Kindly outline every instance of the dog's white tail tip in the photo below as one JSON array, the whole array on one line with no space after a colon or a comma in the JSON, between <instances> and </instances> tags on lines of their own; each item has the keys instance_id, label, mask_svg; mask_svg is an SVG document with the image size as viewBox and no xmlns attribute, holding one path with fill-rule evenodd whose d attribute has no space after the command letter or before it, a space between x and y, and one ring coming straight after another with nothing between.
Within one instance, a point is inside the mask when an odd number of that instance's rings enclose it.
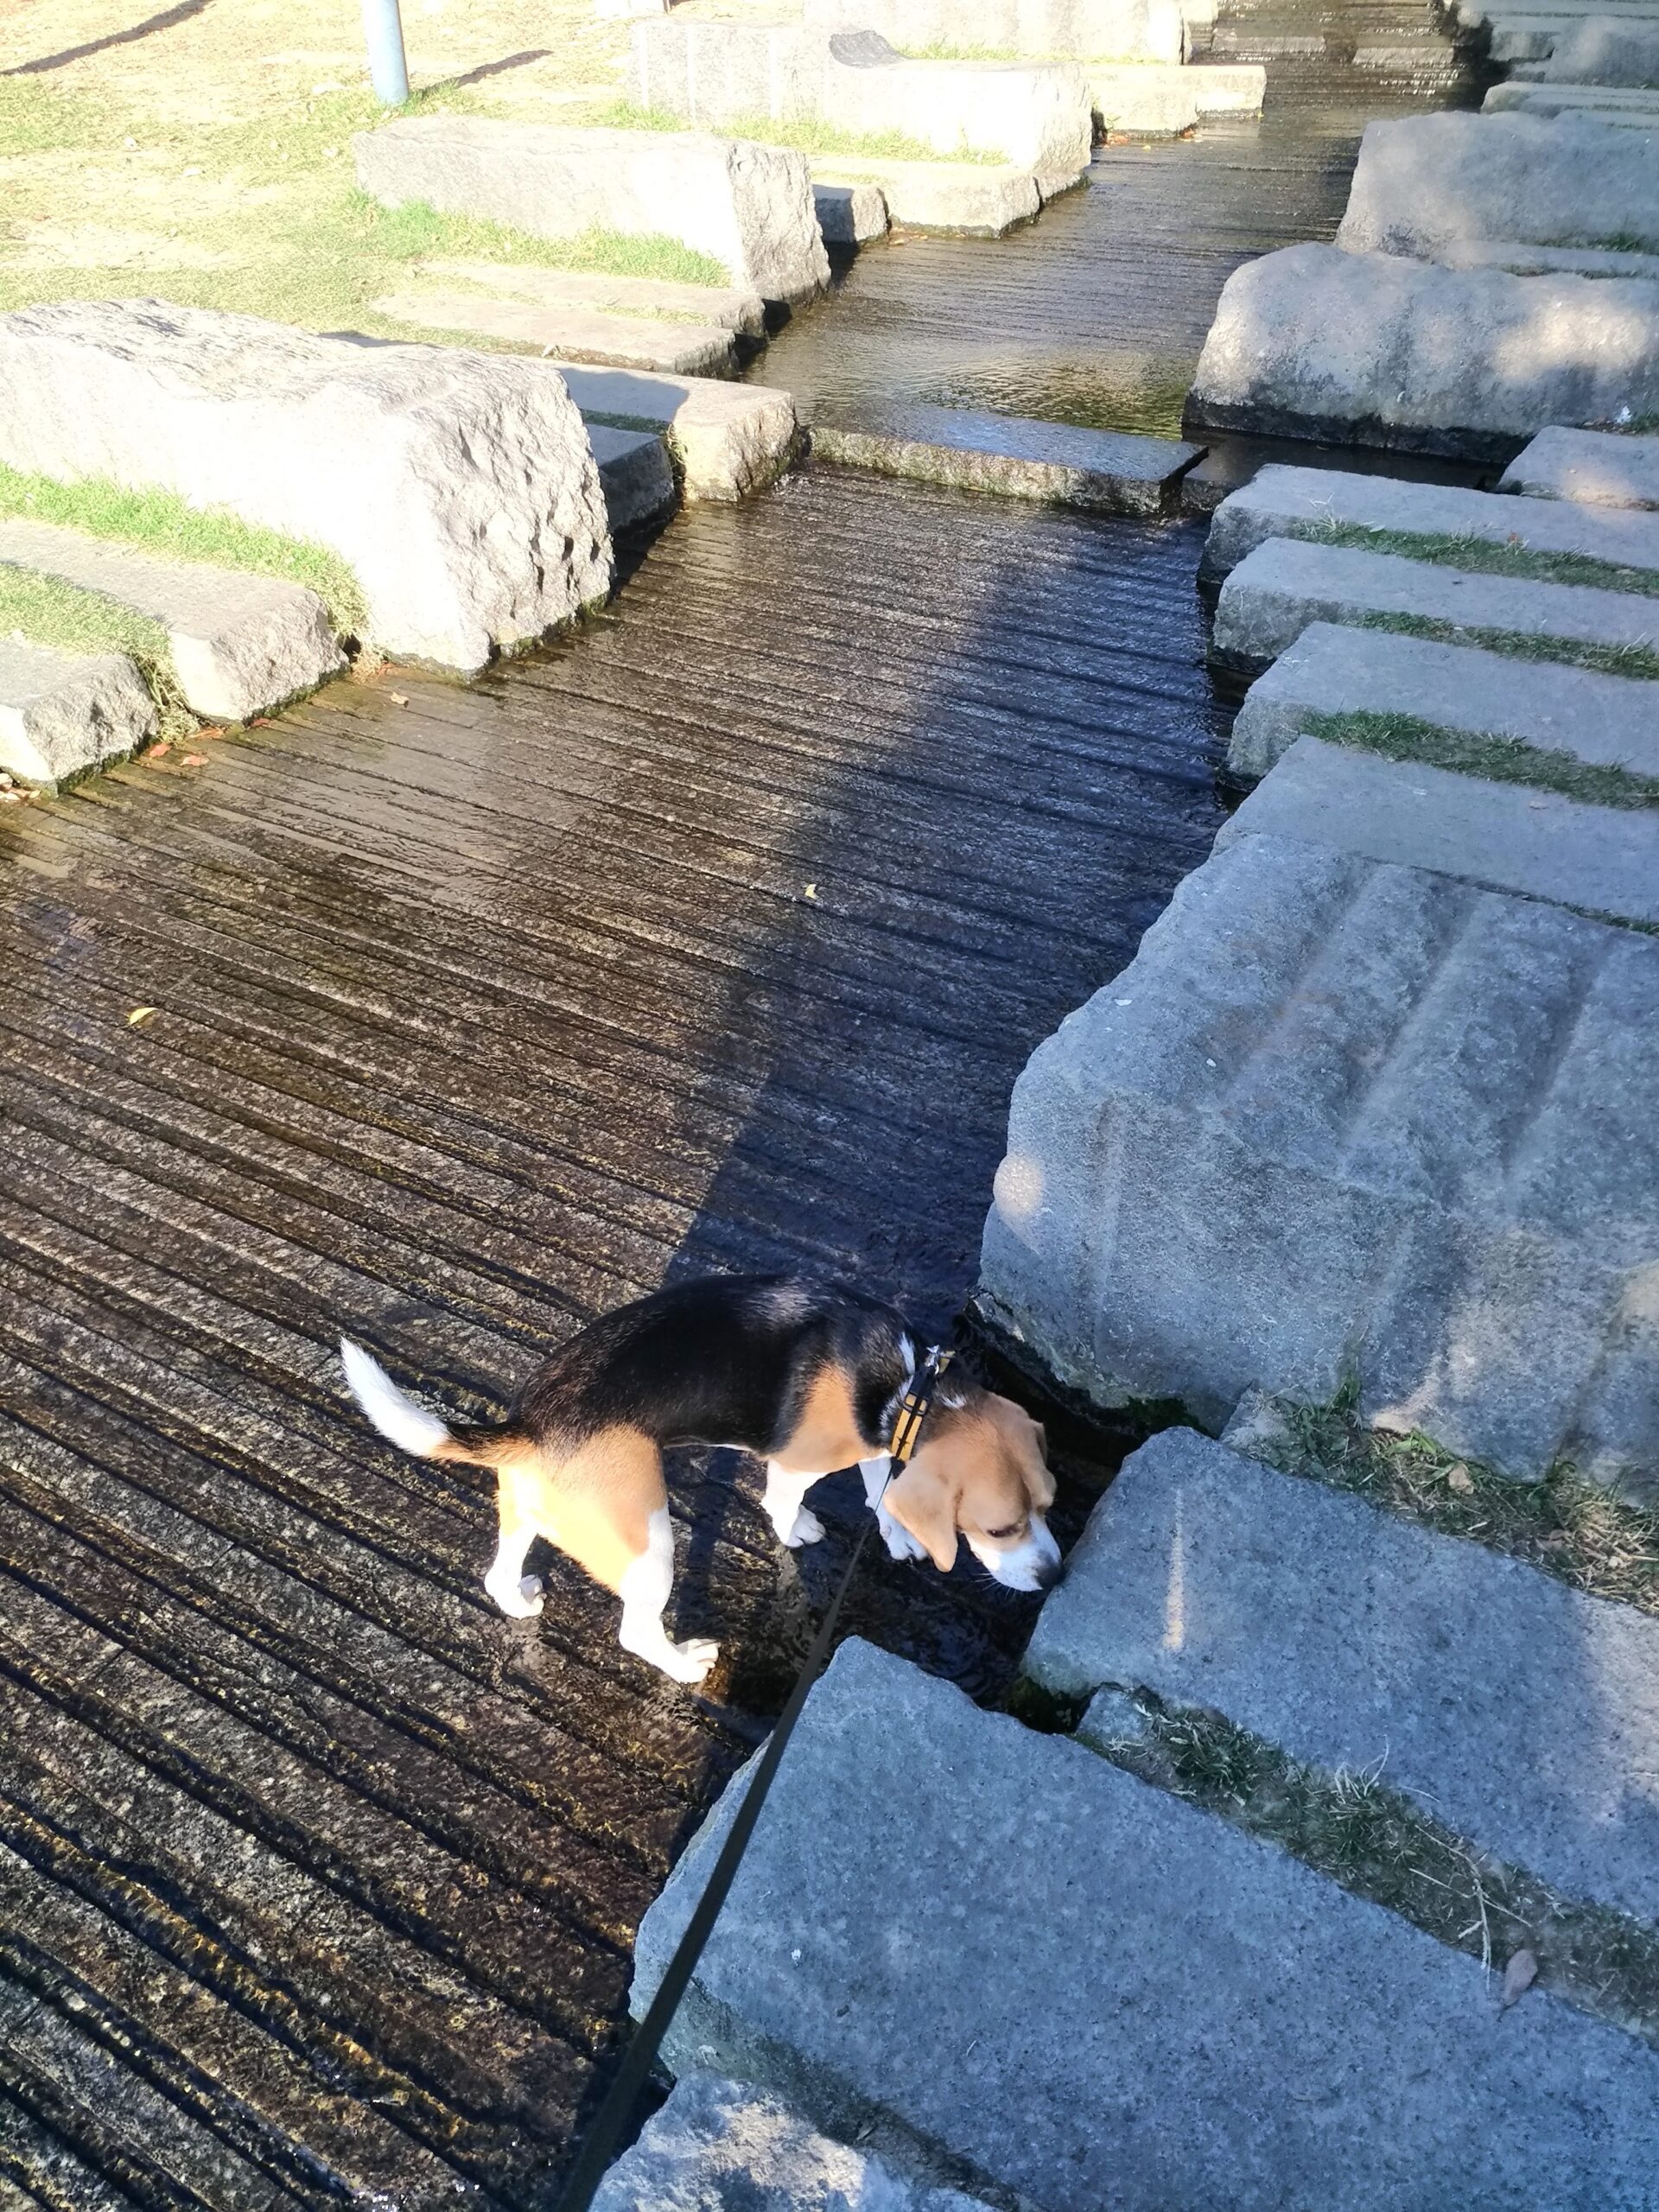
<instances>
[{"instance_id":1,"label":"dog's white tail tip","mask_svg":"<svg viewBox=\"0 0 1659 2212\"><path fill-rule=\"evenodd\" d=\"M384 1437L413 1456L430 1458L451 1436L443 1422L402 1390L371 1353L343 1337L340 1341L340 1356L348 1388L372 1425Z\"/></svg>"}]
</instances>

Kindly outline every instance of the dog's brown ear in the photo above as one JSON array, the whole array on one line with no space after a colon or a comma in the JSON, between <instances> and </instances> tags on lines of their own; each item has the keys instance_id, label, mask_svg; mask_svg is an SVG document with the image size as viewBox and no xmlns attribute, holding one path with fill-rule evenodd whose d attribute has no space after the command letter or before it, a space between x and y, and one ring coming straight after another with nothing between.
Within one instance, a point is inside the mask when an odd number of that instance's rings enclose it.
<instances>
[{"instance_id":1,"label":"dog's brown ear","mask_svg":"<svg viewBox=\"0 0 1659 2212\"><path fill-rule=\"evenodd\" d=\"M894 1518L922 1545L934 1565L943 1573L949 1573L954 1565L957 1548L955 1498L938 1473L914 1460L888 1485L881 1502Z\"/></svg>"}]
</instances>

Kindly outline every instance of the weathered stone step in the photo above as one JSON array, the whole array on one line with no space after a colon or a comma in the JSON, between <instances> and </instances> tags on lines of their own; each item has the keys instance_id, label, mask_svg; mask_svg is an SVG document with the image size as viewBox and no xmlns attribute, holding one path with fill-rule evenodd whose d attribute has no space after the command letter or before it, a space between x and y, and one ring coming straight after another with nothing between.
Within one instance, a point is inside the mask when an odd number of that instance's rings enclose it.
<instances>
[{"instance_id":1,"label":"weathered stone step","mask_svg":"<svg viewBox=\"0 0 1659 2212\"><path fill-rule=\"evenodd\" d=\"M957 2164L961 2186L996 2188L1052 2212L1155 2212L1211 2204L1240 2212L1362 2212L1420 2201L1427 2172L1437 2200L1483 2212L1525 2203L1637 2212L1649 2190L1659 2053L1538 1992L1501 2016L1480 1967L1268 1846L1134 1778L1073 1741L1033 1732L890 1656L849 1640L811 1694L749 1850L669 2037L670 2065L713 2067L780 2088L820 2126ZM740 1782L717 1807L640 1929L633 2004L648 1999L734 1809Z\"/></svg>"},{"instance_id":2,"label":"weathered stone step","mask_svg":"<svg viewBox=\"0 0 1659 2212\"><path fill-rule=\"evenodd\" d=\"M595 423L588 426L588 438L597 462L611 530L614 535L654 519L672 508L677 497L673 472L664 436L658 433L626 430Z\"/></svg>"},{"instance_id":3,"label":"weathered stone step","mask_svg":"<svg viewBox=\"0 0 1659 2212\"><path fill-rule=\"evenodd\" d=\"M1506 83L1491 87L1484 100L1482 113L1524 113L1548 120L1561 117L1651 130L1659 125L1659 90L1561 84L1531 85Z\"/></svg>"},{"instance_id":4,"label":"weathered stone step","mask_svg":"<svg viewBox=\"0 0 1659 2212\"><path fill-rule=\"evenodd\" d=\"M816 155L810 157L814 194L825 188L874 187L880 192L891 224L911 229L997 238L1038 216L1042 197L1032 172L1020 168L980 163L889 160L884 157Z\"/></svg>"},{"instance_id":5,"label":"weathered stone step","mask_svg":"<svg viewBox=\"0 0 1659 2212\"><path fill-rule=\"evenodd\" d=\"M1543 73L1547 79L1650 87L1659 86L1659 22L1623 22L1597 8L1587 18L1556 37Z\"/></svg>"},{"instance_id":6,"label":"weathered stone step","mask_svg":"<svg viewBox=\"0 0 1659 2212\"><path fill-rule=\"evenodd\" d=\"M735 501L769 485L794 456L800 434L790 394L763 385L656 375L558 360L556 364L586 423L648 429L664 437L681 470L686 499Z\"/></svg>"},{"instance_id":7,"label":"weathered stone step","mask_svg":"<svg viewBox=\"0 0 1659 2212\"><path fill-rule=\"evenodd\" d=\"M1435 871L1502 890L1645 925L1659 925L1659 804L1641 808L1602 805L1415 761L1403 762L1306 734L1281 759L1217 836L1217 851L1255 833L1306 840L1380 861Z\"/></svg>"},{"instance_id":8,"label":"weathered stone step","mask_svg":"<svg viewBox=\"0 0 1659 2212\"><path fill-rule=\"evenodd\" d=\"M1642 1289L1659 1257L1659 940L1547 905L1300 841L1246 836L1187 877L1127 969L1039 1048L1017 1083L982 1254L980 1308L1027 1357L1100 1406L1171 1398L1218 1428L1249 1386L1324 1405L1353 1382L1366 1423L1412 1428L1517 1477L1538 1477L1565 1455L1587 1481L1651 1487L1659 1453L1659 1341Z\"/></svg>"},{"instance_id":9,"label":"weathered stone step","mask_svg":"<svg viewBox=\"0 0 1659 2212\"><path fill-rule=\"evenodd\" d=\"M323 603L315 592L278 578L164 558L54 524L0 517L0 564L29 569L103 595L162 623L180 690L190 709L207 720L245 721L312 689L346 664Z\"/></svg>"},{"instance_id":10,"label":"weathered stone step","mask_svg":"<svg viewBox=\"0 0 1659 2212\"><path fill-rule=\"evenodd\" d=\"M803 2121L778 2096L705 2073L683 2072L666 2103L647 2122L638 2140L608 2171L594 2198L593 2212L986 2212L981 2200L906 2177L870 2151L837 2142Z\"/></svg>"},{"instance_id":11,"label":"weathered stone step","mask_svg":"<svg viewBox=\"0 0 1659 2212\"><path fill-rule=\"evenodd\" d=\"M1445 642L1491 645L1510 639L1524 652L1567 661L1586 654L1628 658L1630 674L1643 672L1647 659L1659 652L1659 609L1649 595L1461 571L1444 564L1287 538L1259 543L1229 575L1217 601L1213 635L1214 656L1224 665L1253 672L1261 669L1315 620L1418 629Z\"/></svg>"},{"instance_id":12,"label":"weathered stone step","mask_svg":"<svg viewBox=\"0 0 1659 2212\"><path fill-rule=\"evenodd\" d=\"M1084 60L1099 58L1179 61L1182 52L1182 10L1163 0L975 0L965 9L962 0L804 0L803 19L813 27L833 31L873 29L898 48L916 52L939 46L976 46L991 52L1041 57L1058 55Z\"/></svg>"},{"instance_id":13,"label":"weathered stone step","mask_svg":"<svg viewBox=\"0 0 1659 2212\"><path fill-rule=\"evenodd\" d=\"M409 289L373 301L375 313L403 325L501 340L562 358L658 372L718 377L736 375L738 362L733 332L721 327L491 297L484 294L437 289Z\"/></svg>"},{"instance_id":14,"label":"weathered stone step","mask_svg":"<svg viewBox=\"0 0 1659 2212\"><path fill-rule=\"evenodd\" d=\"M1353 252L1309 242L1248 262L1227 280L1189 397L1185 427L1192 435L1211 429L1344 441L1506 463L1519 445L1548 423L1606 420L1659 410L1659 283L1607 282L1582 275L1513 276L1498 268L1452 269L1393 254Z\"/></svg>"},{"instance_id":15,"label":"weathered stone step","mask_svg":"<svg viewBox=\"0 0 1659 2212\"><path fill-rule=\"evenodd\" d=\"M1088 73L1092 105L1104 130L1148 135L1173 135L1193 127L1202 117L1228 114L1251 115L1261 112L1265 96L1267 70L1260 65L1192 65L1143 63L1090 65Z\"/></svg>"},{"instance_id":16,"label":"weathered stone step","mask_svg":"<svg viewBox=\"0 0 1659 2212\"><path fill-rule=\"evenodd\" d=\"M1621 771L1640 781L1621 794L1632 797L1659 787L1659 684L1370 629L1317 621L1306 627L1252 685L1232 725L1228 765L1241 776L1262 776L1305 732L1363 745L1375 741L1381 749L1495 773L1573 787L1575 764L1605 772L1599 795L1613 796ZM1327 717L1345 725L1333 732Z\"/></svg>"},{"instance_id":17,"label":"weathered stone step","mask_svg":"<svg viewBox=\"0 0 1659 2212\"><path fill-rule=\"evenodd\" d=\"M0 768L23 782L48 785L132 752L156 735L158 725L156 706L137 665L124 654L71 655L12 638L0 637Z\"/></svg>"},{"instance_id":18,"label":"weathered stone step","mask_svg":"<svg viewBox=\"0 0 1659 2212\"><path fill-rule=\"evenodd\" d=\"M596 229L635 235L668 236L721 262L736 284L781 302L812 298L824 287L829 274L804 157L786 149L694 133L594 129L436 114L401 118L353 138L357 179L361 188L388 207L421 201L445 212L484 217L537 237L565 238Z\"/></svg>"},{"instance_id":19,"label":"weathered stone step","mask_svg":"<svg viewBox=\"0 0 1659 2212\"><path fill-rule=\"evenodd\" d=\"M1606 434L1554 426L1542 429L1503 473L1499 489L1541 498L1567 500L1604 506L1659 509L1659 437Z\"/></svg>"},{"instance_id":20,"label":"weathered stone step","mask_svg":"<svg viewBox=\"0 0 1659 2212\"><path fill-rule=\"evenodd\" d=\"M1211 1708L1302 1761L1351 1772L1375 1769L1463 1836L1540 1876L1550 1888L1659 1921L1659 1618L1588 1595L1475 1542L1436 1534L1319 1483L1274 1471L1189 1430L1169 1430L1134 1453L1093 1512L1059 1587L1043 1605L1024 1665L1038 1683L1072 1697L1107 1683L1146 1688L1178 1704Z\"/></svg>"},{"instance_id":21,"label":"weathered stone step","mask_svg":"<svg viewBox=\"0 0 1659 2212\"><path fill-rule=\"evenodd\" d=\"M370 643L396 655L469 671L486 663L494 645L531 641L608 594L610 544L598 477L580 415L562 383L535 361L435 346L369 346L313 335L251 317L149 302L65 302L0 316L0 461L62 480L101 475L130 486L155 486L333 549L350 565L366 596Z\"/></svg>"},{"instance_id":22,"label":"weathered stone step","mask_svg":"<svg viewBox=\"0 0 1659 2212\"><path fill-rule=\"evenodd\" d=\"M1174 512L1179 504L1180 479L1204 454L1201 447L1134 435L1107 433L1070 425L916 404L863 411L857 418L814 416L810 429L814 454L823 459L957 486L1103 512L1155 516Z\"/></svg>"},{"instance_id":23,"label":"weathered stone step","mask_svg":"<svg viewBox=\"0 0 1659 2212\"><path fill-rule=\"evenodd\" d=\"M855 182L837 183L821 181L815 175L813 188L815 208L826 246L855 247L885 234L890 226L885 195L876 184Z\"/></svg>"},{"instance_id":24,"label":"weathered stone step","mask_svg":"<svg viewBox=\"0 0 1659 2212\"><path fill-rule=\"evenodd\" d=\"M515 298L550 308L572 308L634 317L652 316L723 328L759 346L766 335L765 304L758 292L749 289L612 275L529 264L435 259L416 264L412 272L419 277L465 283L506 298Z\"/></svg>"},{"instance_id":25,"label":"weathered stone step","mask_svg":"<svg viewBox=\"0 0 1659 2212\"><path fill-rule=\"evenodd\" d=\"M1659 518L1635 512L1593 511L1558 501L1523 506L1513 498L1455 486L1411 482L1385 476L1269 464L1221 504L1212 518L1200 571L1207 580L1224 576L1260 543L1282 538L1351 543L1357 535L1384 541L1376 550L1411 555L1410 540L1471 541L1500 549L1506 561L1568 559L1575 572L1561 581L1595 584L1596 575L1578 571L1577 563L1594 563L1599 570L1622 571L1645 593L1659 592Z\"/></svg>"}]
</instances>

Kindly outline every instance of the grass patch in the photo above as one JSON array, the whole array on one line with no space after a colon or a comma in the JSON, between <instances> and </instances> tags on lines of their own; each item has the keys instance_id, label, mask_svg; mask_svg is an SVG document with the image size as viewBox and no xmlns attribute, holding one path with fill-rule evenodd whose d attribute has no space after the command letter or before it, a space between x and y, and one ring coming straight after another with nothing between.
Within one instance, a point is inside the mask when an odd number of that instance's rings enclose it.
<instances>
[{"instance_id":1,"label":"grass patch","mask_svg":"<svg viewBox=\"0 0 1659 2212\"><path fill-rule=\"evenodd\" d=\"M1047 59L1064 59L1067 57L1046 57L1024 54L1014 49L982 45L953 43L946 41L936 41L925 46L897 48L902 58L920 60L1009 63L1019 62L1035 64Z\"/></svg>"},{"instance_id":2,"label":"grass patch","mask_svg":"<svg viewBox=\"0 0 1659 2212\"><path fill-rule=\"evenodd\" d=\"M1619 232L1589 241L1592 249L1629 253L1649 255L1659 250L1651 241L1630 232Z\"/></svg>"},{"instance_id":3,"label":"grass patch","mask_svg":"<svg viewBox=\"0 0 1659 2212\"><path fill-rule=\"evenodd\" d=\"M1500 1971L1517 1949L1530 1949L1538 1961L1538 1982L1586 2012L1659 2044L1659 1931L1612 1908L1560 1898L1529 1873L1475 1847L1370 1771L1324 1770L1297 1761L1216 1714L1166 1705L1145 1690L1122 1700L1123 1724L1110 1734L1079 1741L1127 1770L1274 1843L1351 1892L1387 1907L1440 1942Z\"/></svg>"},{"instance_id":4,"label":"grass patch","mask_svg":"<svg viewBox=\"0 0 1659 2212\"><path fill-rule=\"evenodd\" d=\"M100 594L24 569L0 563L0 635L17 633L29 642L74 655L126 653L137 664L158 707L163 734L176 735L196 727L196 719L185 705L172 665L167 632L162 624Z\"/></svg>"},{"instance_id":5,"label":"grass patch","mask_svg":"<svg viewBox=\"0 0 1659 2212\"><path fill-rule=\"evenodd\" d=\"M1553 662L1646 681L1659 681L1659 649L1636 645L1616 645L1560 638L1548 638L1452 622L1443 619L1376 610L1357 613L1351 618L1356 626L1371 627L1451 644L1473 644L1519 659Z\"/></svg>"},{"instance_id":6,"label":"grass patch","mask_svg":"<svg viewBox=\"0 0 1659 2212\"><path fill-rule=\"evenodd\" d=\"M1295 534L1330 544L1414 559L1463 570L1643 595L1659 595L1659 575L1586 556L1545 552L1465 533L1426 533L1372 529L1358 524L1328 524Z\"/></svg>"},{"instance_id":7,"label":"grass patch","mask_svg":"<svg viewBox=\"0 0 1659 2212\"><path fill-rule=\"evenodd\" d=\"M1008 157L1002 153L969 149L964 144L948 153L902 132L861 133L841 130L817 116L783 121L762 116L743 117L721 126L721 134L810 153L931 162L956 162L990 166L1007 166ZM690 126L681 118L620 102L593 113L586 120L601 126L683 133Z\"/></svg>"},{"instance_id":8,"label":"grass patch","mask_svg":"<svg viewBox=\"0 0 1659 2212\"><path fill-rule=\"evenodd\" d=\"M135 490L97 477L67 485L44 476L26 474L0 463L0 514L69 526L104 539L137 545L158 554L271 575L312 588L324 601L336 632L343 637L361 637L366 623L366 603L360 586L346 561L326 548L245 522L225 510L199 511L165 490Z\"/></svg>"},{"instance_id":9,"label":"grass patch","mask_svg":"<svg viewBox=\"0 0 1659 2212\"><path fill-rule=\"evenodd\" d=\"M79 148L96 143L108 133L109 119L104 105L81 93L73 93L40 76L0 76L0 157L13 158Z\"/></svg>"},{"instance_id":10,"label":"grass patch","mask_svg":"<svg viewBox=\"0 0 1659 2212\"><path fill-rule=\"evenodd\" d=\"M1490 779L1549 791L1586 803L1630 808L1659 807L1659 779L1616 766L1583 761L1572 755L1493 733L1455 731L1403 713L1358 709L1340 713L1309 713L1300 725L1306 734L1326 741L1370 750L1395 760L1421 762Z\"/></svg>"},{"instance_id":11,"label":"grass patch","mask_svg":"<svg viewBox=\"0 0 1659 2212\"><path fill-rule=\"evenodd\" d=\"M432 258L468 258L718 287L731 285L731 271L717 258L664 234L636 235L595 228L558 239L539 238L484 219L442 213L427 203L415 201L388 210L361 193L353 194L367 249L397 263Z\"/></svg>"}]
</instances>

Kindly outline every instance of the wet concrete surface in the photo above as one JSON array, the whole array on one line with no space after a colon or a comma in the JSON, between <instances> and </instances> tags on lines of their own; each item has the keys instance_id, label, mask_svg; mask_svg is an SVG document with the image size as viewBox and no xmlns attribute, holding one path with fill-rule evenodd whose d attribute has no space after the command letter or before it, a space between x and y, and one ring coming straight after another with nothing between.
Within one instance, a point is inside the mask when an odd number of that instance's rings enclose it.
<instances>
[{"instance_id":1,"label":"wet concrete surface","mask_svg":"<svg viewBox=\"0 0 1659 2212\"><path fill-rule=\"evenodd\" d=\"M674 1274L786 1266L851 1276L944 1333L968 1291L1012 1082L1033 1046L1121 963L1215 831L1218 721L1204 669L1195 525L1103 522L819 470L745 509L688 512L659 538L604 620L468 689L397 671L372 687L344 683L267 727L0 814L7 1177L0 1217L0 2177L70 2206L320 2205L353 2188L387 2205L543 2204L623 2019L633 1927L702 1808L773 1712L858 1522L853 1487L836 1484L821 1548L783 1555L759 1512L755 1470L726 1452L684 1456L674 1472L682 1559L675 1632L720 1634L727 1653L701 1704L618 1650L614 1602L553 1555L543 1618L508 1624L482 1599L491 1502L463 1473L410 1463L370 1435L343 1396L333 1344L347 1329L456 1411L484 1411L582 1319ZM948 1580L875 1555L848 1624L992 1697L1028 1632L1033 1607L966 1566ZM1085 1467L1059 1517L1069 1532L1089 1503Z\"/></svg>"}]
</instances>

